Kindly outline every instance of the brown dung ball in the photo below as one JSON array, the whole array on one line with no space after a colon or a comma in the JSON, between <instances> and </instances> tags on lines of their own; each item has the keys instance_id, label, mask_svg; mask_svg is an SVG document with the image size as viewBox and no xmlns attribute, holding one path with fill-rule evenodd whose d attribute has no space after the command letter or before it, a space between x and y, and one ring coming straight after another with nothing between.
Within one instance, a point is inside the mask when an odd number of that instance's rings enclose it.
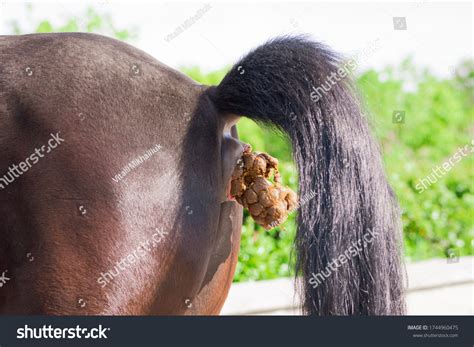
<instances>
[{"instance_id":1,"label":"brown dung ball","mask_svg":"<svg viewBox=\"0 0 474 347\"><path fill-rule=\"evenodd\" d=\"M278 169L278 160L265 153L258 153L252 152L252 148L249 145L244 151L242 157L237 164L232 176L230 193L236 200L240 204L247 208L255 221L267 230L276 227L285 221L290 211L294 210L297 205L297 195L289 188L281 185L281 179ZM269 182L269 178L273 172L273 177L274 183Z\"/></svg>"}]
</instances>

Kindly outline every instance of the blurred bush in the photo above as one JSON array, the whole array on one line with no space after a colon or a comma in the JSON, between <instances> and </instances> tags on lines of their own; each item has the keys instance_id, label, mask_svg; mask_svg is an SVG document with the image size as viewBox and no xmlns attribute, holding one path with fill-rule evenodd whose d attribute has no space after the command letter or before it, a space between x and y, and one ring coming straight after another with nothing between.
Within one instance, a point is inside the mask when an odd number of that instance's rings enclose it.
<instances>
[{"instance_id":1,"label":"blurred bush","mask_svg":"<svg viewBox=\"0 0 474 347\"><path fill-rule=\"evenodd\" d=\"M137 38L137 28L127 29L120 29L116 27L110 15L98 11L91 7L87 8L84 13L77 16L65 18L60 24L55 24L50 20L46 19L39 21L31 19L34 12L34 5L28 3L25 7L26 16L31 18L27 23L20 24L18 20L10 20L7 24L11 32L16 35L28 33L40 33L63 32L87 32L105 35L125 41L131 40Z\"/></svg>"},{"instance_id":2,"label":"blurred bush","mask_svg":"<svg viewBox=\"0 0 474 347\"><path fill-rule=\"evenodd\" d=\"M439 79L428 71L415 68L409 59L395 67L388 67L381 71L370 70L363 73L357 79L362 99L375 135L381 145L388 177L399 199L402 212L405 252L407 260L417 260L454 255L473 255L473 212L474 208L472 155L468 154L447 173L422 193L415 188L420 179L430 174L433 168L440 166L460 148L468 145L473 149L473 85L474 69L472 61L464 61L452 70L452 77ZM245 212L240 252L235 281L268 279L293 275L292 269L295 256L292 246L296 229L294 213L283 226L267 231L254 223L249 214ZM238 124L239 135L243 141L251 144L255 150L267 152L280 160L284 182L296 190L297 176L291 157L291 150L287 140L267 129L262 128L244 117ZM194 67L181 69L190 77L203 84L216 85L222 79L227 69L206 74ZM393 123L393 111L405 111L404 123Z\"/></svg>"}]
</instances>

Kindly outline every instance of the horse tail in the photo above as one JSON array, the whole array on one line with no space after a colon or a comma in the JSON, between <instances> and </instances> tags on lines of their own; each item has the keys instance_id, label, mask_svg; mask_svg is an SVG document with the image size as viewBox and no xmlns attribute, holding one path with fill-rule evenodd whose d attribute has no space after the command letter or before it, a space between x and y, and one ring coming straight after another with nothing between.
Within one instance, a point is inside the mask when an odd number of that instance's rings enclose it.
<instances>
[{"instance_id":1,"label":"horse tail","mask_svg":"<svg viewBox=\"0 0 474 347\"><path fill-rule=\"evenodd\" d=\"M210 96L221 114L243 115L260 123L269 125L288 136L292 145L294 158L298 169L300 206L297 220L296 251L296 274L302 299L303 313L318 315L391 315L404 314L405 308L400 219L397 201L387 181L379 148L371 134L349 75L356 65L353 61L345 61L326 47L303 36L276 38L250 52L233 67L218 86L210 90Z\"/></svg>"}]
</instances>

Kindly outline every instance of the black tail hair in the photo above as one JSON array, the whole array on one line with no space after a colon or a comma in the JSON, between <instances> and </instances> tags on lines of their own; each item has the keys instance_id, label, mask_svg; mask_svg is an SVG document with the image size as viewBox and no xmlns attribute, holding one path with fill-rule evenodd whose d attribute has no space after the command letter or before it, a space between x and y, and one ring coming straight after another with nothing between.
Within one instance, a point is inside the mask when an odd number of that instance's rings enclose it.
<instances>
[{"instance_id":1,"label":"black tail hair","mask_svg":"<svg viewBox=\"0 0 474 347\"><path fill-rule=\"evenodd\" d=\"M346 62L326 47L303 36L276 38L257 48L240 60L210 94L220 113L246 116L258 122L271 125L289 136L299 175L299 198L310 200L301 205L298 215L298 227L295 245L297 250L296 275L302 277L301 288L303 313L321 315L396 315L405 313L404 284L402 267L400 220L397 201L386 179L378 146L372 137L350 78L346 76L354 66L353 61Z\"/></svg>"}]
</instances>

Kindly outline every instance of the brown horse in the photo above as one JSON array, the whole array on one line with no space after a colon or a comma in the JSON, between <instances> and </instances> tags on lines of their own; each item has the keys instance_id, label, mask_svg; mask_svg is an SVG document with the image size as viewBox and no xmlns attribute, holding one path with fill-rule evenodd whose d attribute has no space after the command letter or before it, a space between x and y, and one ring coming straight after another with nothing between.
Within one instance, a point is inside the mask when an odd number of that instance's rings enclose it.
<instances>
[{"instance_id":1,"label":"brown horse","mask_svg":"<svg viewBox=\"0 0 474 347\"><path fill-rule=\"evenodd\" d=\"M397 203L385 178L379 154L347 78L336 81L327 92L318 88L341 68L342 60L322 46L301 37L275 39L262 46L237 63L217 88L202 86L125 43L93 34L68 33L0 37L0 216L0 275L0 314L75 314L145 315L168 314L219 314L230 288L238 256L243 209L228 196L230 175L245 146L238 140L235 125L241 115L272 124L290 137L299 171L299 194L303 197L313 191L316 196L299 209L298 233L295 245L298 252L296 275L302 275L303 309L309 314L400 314L404 312L398 237L399 233ZM357 241L358 252L322 281L314 279ZM370 242L359 242L369 229L376 235Z\"/></svg>"}]
</instances>

